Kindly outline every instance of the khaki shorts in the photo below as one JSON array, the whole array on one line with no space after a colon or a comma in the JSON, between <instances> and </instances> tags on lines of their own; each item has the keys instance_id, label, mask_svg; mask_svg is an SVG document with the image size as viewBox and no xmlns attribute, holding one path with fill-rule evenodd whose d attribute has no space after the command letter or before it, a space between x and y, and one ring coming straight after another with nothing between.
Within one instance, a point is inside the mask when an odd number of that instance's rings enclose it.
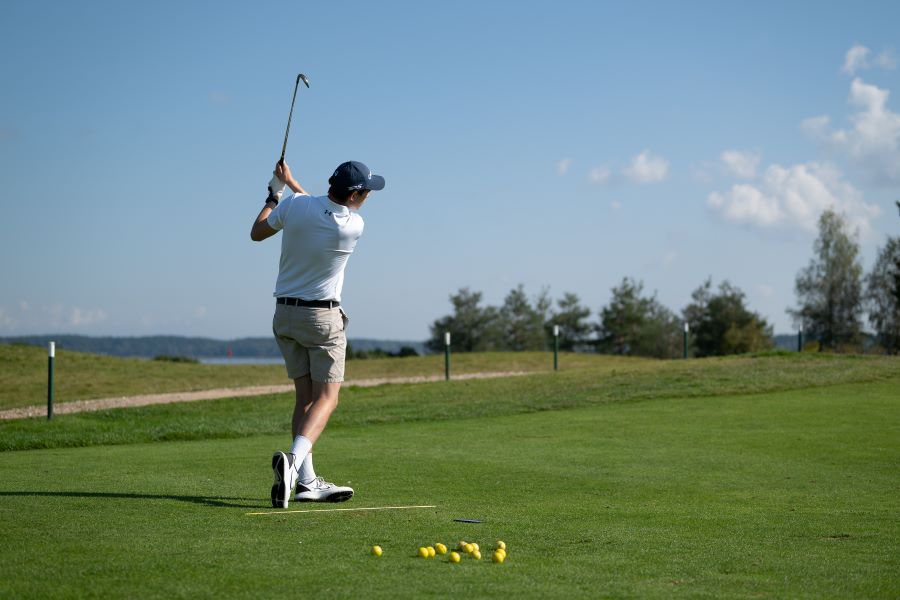
<instances>
[{"instance_id":1,"label":"khaki shorts","mask_svg":"<svg viewBox=\"0 0 900 600\"><path fill-rule=\"evenodd\" d=\"M344 381L346 342L345 330L349 319L341 308L322 308L295 306L277 304L273 321L273 332L284 358L288 377L294 379L308 375L315 381L323 383L335 383Z\"/></svg>"}]
</instances>

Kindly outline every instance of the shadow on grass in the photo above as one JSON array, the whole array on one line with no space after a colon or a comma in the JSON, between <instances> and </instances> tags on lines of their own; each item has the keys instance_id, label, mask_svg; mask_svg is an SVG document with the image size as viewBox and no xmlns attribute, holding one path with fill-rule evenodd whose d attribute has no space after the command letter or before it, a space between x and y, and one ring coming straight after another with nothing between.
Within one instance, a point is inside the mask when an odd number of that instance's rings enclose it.
<instances>
[{"instance_id":1,"label":"shadow on grass","mask_svg":"<svg viewBox=\"0 0 900 600\"><path fill-rule=\"evenodd\" d=\"M252 504L243 503L251 499L234 497L214 497L153 494L125 493L90 492L64 491L49 492L45 491L0 491L0 497L20 496L25 497L31 496L46 497L93 498L148 500L174 500L213 507L238 508L266 508L271 505L258 503Z\"/></svg>"}]
</instances>

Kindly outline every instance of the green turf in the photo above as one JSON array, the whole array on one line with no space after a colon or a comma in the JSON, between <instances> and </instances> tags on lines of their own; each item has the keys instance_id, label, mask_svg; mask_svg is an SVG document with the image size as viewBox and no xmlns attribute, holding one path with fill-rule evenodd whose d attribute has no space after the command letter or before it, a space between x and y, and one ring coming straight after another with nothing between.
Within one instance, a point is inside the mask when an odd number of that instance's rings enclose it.
<instances>
[{"instance_id":1,"label":"green turf","mask_svg":"<svg viewBox=\"0 0 900 600\"><path fill-rule=\"evenodd\" d=\"M318 472L356 487L358 496L341 508L434 503L438 508L413 511L248 516L246 512L268 511L270 451L286 444L286 435L0 453L0 536L0 597L538 597L783 597L800 598L897 597L900 593L900 413L897 378L862 383L744 395L651 396L640 402L607 402L565 410L376 424L359 418L327 430L316 449ZM419 545L440 541L451 544L462 538L488 546L499 537L510 545L505 565L465 560L460 565L412 557ZM482 518L481 525L453 523L452 518ZM375 542L386 550L379 560L368 553Z\"/></svg>"},{"instance_id":2,"label":"green turf","mask_svg":"<svg viewBox=\"0 0 900 600\"><path fill-rule=\"evenodd\" d=\"M290 384L283 365L209 365L129 359L58 350L54 365L54 394L56 403L89 399L248 386ZM0 410L28 406L47 405L48 359L44 348L32 346L0 344ZM444 375L444 356L432 356L354 360L347 361L346 375L348 380L361 379ZM538 372L552 370L552 354L545 352L524 352L520 353L473 353L454 355L452 359L452 374L481 372L514 371ZM641 365L649 366L659 361L586 354L565 353L560 358L561 369L594 368L637 368Z\"/></svg>"},{"instance_id":3,"label":"green turf","mask_svg":"<svg viewBox=\"0 0 900 600\"><path fill-rule=\"evenodd\" d=\"M414 385L392 385L367 388L347 386L341 392L341 405L328 427L336 427L502 415L661 398L769 392L900 377L900 361L896 358L783 354L688 361L598 360L595 367L560 372L480 381L456 381ZM241 437L287 431L293 402L291 394L164 405L57 416L49 423L44 417L0 422L0 450L13 450L137 442Z\"/></svg>"}]
</instances>

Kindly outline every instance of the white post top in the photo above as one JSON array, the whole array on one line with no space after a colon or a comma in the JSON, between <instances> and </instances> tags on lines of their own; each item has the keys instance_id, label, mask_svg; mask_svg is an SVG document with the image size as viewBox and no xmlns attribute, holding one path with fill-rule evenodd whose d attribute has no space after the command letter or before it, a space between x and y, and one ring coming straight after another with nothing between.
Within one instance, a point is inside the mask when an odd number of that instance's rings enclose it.
<instances>
[{"instance_id":1,"label":"white post top","mask_svg":"<svg viewBox=\"0 0 900 600\"><path fill-rule=\"evenodd\" d=\"M50 341L48 345L48 356L51 358L55 357L55 343L54 341Z\"/></svg>"},{"instance_id":2,"label":"white post top","mask_svg":"<svg viewBox=\"0 0 900 600\"><path fill-rule=\"evenodd\" d=\"M451 344L451 336L450 332L445 332L444 337L444 342L447 347Z\"/></svg>"},{"instance_id":3,"label":"white post top","mask_svg":"<svg viewBox=\"0 0 900 600\"><path fill-rule=\"evenodd\" d=\"M689 326L688 322L685 322L684 325L684 332L687 333L689 332Z\"/></svg>"},{"instance_id":4,"label":"white post top","mask_svg":"<svg viewBox=\"0 0 900 600\"><path fill-rule=\"evenodd\" d=\"M553 333L554 337L558 337L559 335L559 327L558 325L554 325L553 328Z\"/></svg>"}]
</instances>

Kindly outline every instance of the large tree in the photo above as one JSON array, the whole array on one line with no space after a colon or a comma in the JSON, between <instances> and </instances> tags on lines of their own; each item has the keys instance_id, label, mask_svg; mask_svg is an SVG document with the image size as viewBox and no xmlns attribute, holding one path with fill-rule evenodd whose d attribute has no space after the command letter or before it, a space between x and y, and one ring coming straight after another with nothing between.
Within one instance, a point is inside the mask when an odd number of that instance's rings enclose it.
<instances>
[{"instance_id":1,"label":"large tree","mask_svg":"<svg viewBox=\"0 0 900 600\"><path fill-rule=\"evenodd\" d=\"M544 350L546 346L546 337L545 326L551 304L548 294L545 288L535 299L534 305L529 301L522 283L508 293L499 314L504 334L504 349L515 351L532 350Z\"/></svg>"},{"instance_id":2,"label":"large tree","mask_svg":"<svg viewBox=\"0 0 900 600\"><path fill-rule=\"evenodd\" d=\"M771 328L759 314L750 311L745 305L745 295L740 289L730 284L727 280L721 283L715 293L712 288L712 279L708 280L692 293L692 301L683 311L684 320L690 325L691 340L695 355L699 357L725 355L759 351L771 348L773 344Z\"/></svg>"},{"instance_id":3,"label":"large tree","mask_svg":"<svg viewBox=\"0 0 900 600\"><path fill-rule=\"evenodd\" d=\"M643 296L643 283L624 277L620 285L612 289L612 297L609 304L600 310L598 349L602 352L662 358L672 358L678 356L680 340L680 324L674 313L660 303L655 296Z\"/></svg>"},{"instance_id":4,"label":"large tree","mask_svg":"<svg viewBox=\"0 0 900 600\"><path fill-rule=\"evenodd\" d=\"M430 350L437 352L444 351L444 332L451 332L451 348L455 351L470 351L496 349L492 347L491 338L491 332L496 326L498 316L496 308L481 306L482 292L472 292L469 288L465 287L449 297L453 308L453 314L439 318L431 326L431 335L427 345Z\"/></svg>"},{"instance_id":5,"label":"large tree","mask_svg":"<svg viewBox=\"0 0 900 600\"><path fill-rule=\"evenodd\" d=\"M814 245L814 255L808 266L797 275L795 285L798 307L788 310L809 338L818 340L820 350L835 349L859 343L862 329L862 268L859 262L859 247L854 235L848 233L846 223L842 217L829 209L822 214L818 222L819 234Z\"/></svg>"},{"instance_id":6,"label":"large tree","mask_svg":"<svg viewBox=\"0 0 900 600\"><path fill-rule=\"evenodd\" d=\"M557 300L557 309L552 316L549 325L549 332L552 336L552 325L559 325L559 346L561 350L571 351L588 343L593 326L588 322L591 312L589 308L582 306L579 297L574 293L566 292L561 299Z\"/></svg>"},{"instance_id":7,"label":"large tree","mask_svg":"<svg viewBox=\"0 0 900 600\"><path fill-rule=\"evenodd\" d=\"M886 244L879 252L875 265L866 279L866 299L869 309L869 321L876 333L879 343L888 353L895 354L900 353L900 237L889 237Z\"/></svg>"}]
</instances>

